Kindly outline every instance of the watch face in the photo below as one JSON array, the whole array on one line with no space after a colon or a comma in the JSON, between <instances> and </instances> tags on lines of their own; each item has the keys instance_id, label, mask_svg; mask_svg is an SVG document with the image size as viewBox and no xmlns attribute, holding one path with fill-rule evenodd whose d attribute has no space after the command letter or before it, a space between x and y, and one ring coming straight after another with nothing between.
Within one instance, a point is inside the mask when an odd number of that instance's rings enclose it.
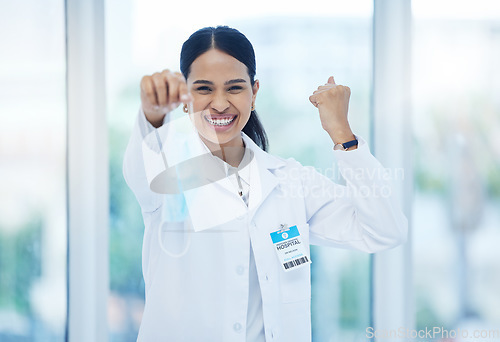
<instances>
[{"instance_id":1,"label":"watch face","mask_svg":"<svg viewBox=\"0 0 500 342\"><path fill-rule=\"evenodd\" d=\"M336 150L344 150L344 147L340 144L335 144L333 149Z\"/></svg>"}]
</instances>

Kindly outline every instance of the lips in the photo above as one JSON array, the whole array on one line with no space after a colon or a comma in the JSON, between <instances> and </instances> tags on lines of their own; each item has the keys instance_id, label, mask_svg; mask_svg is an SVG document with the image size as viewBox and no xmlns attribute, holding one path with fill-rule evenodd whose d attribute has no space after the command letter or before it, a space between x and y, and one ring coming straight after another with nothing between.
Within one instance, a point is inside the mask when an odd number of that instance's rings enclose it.
<instances>
[{"instance_id":1,"label":"lips","mask_svg":"<svg viewBox=\"0 0 500 342\"><path fill-rule=\"evenodd\" d=\"M211 125L220 127L221 126L229 126L235 119L237 115L233 114L220 114L222 115L216 114L218 115L207 115L204 117L207 122Z\"/></svg>"}]
</instances>

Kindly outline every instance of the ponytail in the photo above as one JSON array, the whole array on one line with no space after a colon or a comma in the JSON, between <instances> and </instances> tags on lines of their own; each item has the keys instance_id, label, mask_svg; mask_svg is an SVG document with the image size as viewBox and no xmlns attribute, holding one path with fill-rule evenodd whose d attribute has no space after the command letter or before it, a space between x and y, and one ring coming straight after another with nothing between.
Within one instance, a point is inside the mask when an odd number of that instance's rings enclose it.
<instances>
[{"instance_id":1,"label":"ponytail","mask_svg":"<svg viewBox=\"0 0 500 342\"><path fill-rule=\"evenodd\" d=\"M249 119L245 126L243 127L242 131L250 138L263 150L267 152L269 145L267 135L263 126L255 110L252 110Z\"/></svg>"}]
</instances>

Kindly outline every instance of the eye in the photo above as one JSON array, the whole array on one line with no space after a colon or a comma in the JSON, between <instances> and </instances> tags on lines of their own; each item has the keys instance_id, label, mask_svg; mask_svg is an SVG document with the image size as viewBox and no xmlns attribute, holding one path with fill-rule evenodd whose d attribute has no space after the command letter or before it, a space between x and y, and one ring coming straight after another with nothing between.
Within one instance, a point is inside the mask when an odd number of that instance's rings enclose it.
<instances>
[{"instance_id":1,"label":"eye","mask_svg":"<svg viewBox=\"0 0 500 342\"><path fill-rule=\"evenodd\" d=\"M201 86L196 88L196 91L202 94L208 94L211 90L211 88L207 86Z\"/></svg>"},{"instance_id":2,"label":"eye","mask_svg":"<svg viewBox=\"0 0 500 342\"><path fill-rule=\"evenodd\" d=\"M232 86L227 90L231 93L238 93L242 91L243 89L243 87L242 86L234 85L236 86Z\"/></svg>"}]
</instances>

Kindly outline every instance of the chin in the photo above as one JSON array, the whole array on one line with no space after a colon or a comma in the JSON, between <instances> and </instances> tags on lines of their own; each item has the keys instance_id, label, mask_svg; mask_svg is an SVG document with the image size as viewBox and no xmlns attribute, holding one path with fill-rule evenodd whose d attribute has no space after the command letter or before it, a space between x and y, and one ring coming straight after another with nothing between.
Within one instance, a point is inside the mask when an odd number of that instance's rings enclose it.
<instances>
[{"instance_id":1,"label":"chin","mask_svg":"<svg viewBox=\"0 0 500 342\"><path fill-rule=\"evenodd\" d=\"M241 135L240 131L228 133L216 133L212 131L202 130L198 130L199 134L205 139L209 141L214 144L221 145L225 145L238 138L242 136Z\"/></svg>"}]
</instances>

